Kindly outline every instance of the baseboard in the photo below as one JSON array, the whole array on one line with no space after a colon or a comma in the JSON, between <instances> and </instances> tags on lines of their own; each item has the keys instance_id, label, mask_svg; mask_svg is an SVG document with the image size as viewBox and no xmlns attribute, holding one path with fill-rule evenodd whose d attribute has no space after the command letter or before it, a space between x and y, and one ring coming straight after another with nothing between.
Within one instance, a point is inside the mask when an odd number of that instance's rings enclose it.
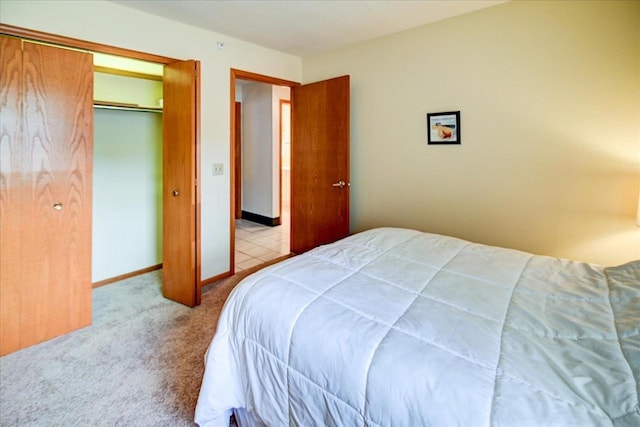
<instances>
[{"instance_id":1,"label":"baseboard","mask_svg":"<svg viewBox=\"0 0 640 427\"><path fill-rule=\"evenodd\" d=\"M201 288L205 288L204 287L212 284L220 280L230 277L231 275L229 271L217 275L201 281Z\"/></svg>"},{"instance_id":2,"label":"baseboard","mask_svg":"<svg viewBox=\"0 0 640 427\"><path fill-rule=\"evenodd\" d=\"M249 212L242 210L242 219L243 219L264 225L269 226L277 226L281 225L281 217L272 218L257 214Z\"/></svg>"},{"instance_id":3,"label":"baseboard","mask_svg":"<svg viewBox=\"0 0 640 427\"><path fill-rule=\"evenodd\" d=\"M152 271L157 270L162 268L162 264L158 264L153 266L138 270L132 272L117 276L107 279L92 283L92 288L96 288L122 280L139 275L147 273Z\"/></svg>"}]
</instances>

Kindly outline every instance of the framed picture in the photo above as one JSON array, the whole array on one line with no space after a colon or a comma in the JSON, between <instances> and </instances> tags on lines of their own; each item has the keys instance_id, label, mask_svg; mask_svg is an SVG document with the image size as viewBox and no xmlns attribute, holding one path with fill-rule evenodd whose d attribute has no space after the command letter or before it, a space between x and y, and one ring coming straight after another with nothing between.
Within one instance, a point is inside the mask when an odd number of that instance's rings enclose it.
<instances>
[{"instance_id":1,"label":"framed picture","mask_svg":"<svg viewBox=\"0 0 640 427\"><path fill-rule=\"evenodd\" d=\"M454 111L452 112L430 113L427 114L427 127L428 145L435 144L461 144L460 119L460 111Z\"/></svg>"}]
</instances>

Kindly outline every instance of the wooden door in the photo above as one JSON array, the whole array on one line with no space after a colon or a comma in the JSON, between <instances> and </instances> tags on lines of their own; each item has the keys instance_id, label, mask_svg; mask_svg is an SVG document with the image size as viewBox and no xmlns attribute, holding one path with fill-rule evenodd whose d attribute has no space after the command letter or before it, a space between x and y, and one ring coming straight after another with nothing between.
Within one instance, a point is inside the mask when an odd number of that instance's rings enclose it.
<instances>
[{"instance_id":1,"label":"wooden door","mask_svg":"<svg viewBox=\"0 0 640 427\"><path fill-rule=\"evenodd\" d=\"M91 227L93 123L93 62L91 54L31 43L0 36L0 93L2 116L0 120L1 148L0 178L1 186L0 219L0 356L89 325L91 321Z\"/></svg>"},{"instance_id":2,"label":"wooden door","mask_svg":"<svg viewBox=\"0 0 640 427\"><path fill-rule=\"evenodd\" d=\"M199 122L199 61L188 60L165 65L163 83L164 110L163 115L163 296L191 307L200 304L200 281L197 265L198 255L197 228L198 224L197 211L198 204L197 177L197 141Z\"/></svg>"},{"instance_id":3,"label":"wooden door","mask_svg":"<svg viewBox=\"0 0 640 427\"><path fill-rule=\"evenodd\" d=\"M350 98L349 75L292 88L292 109L291 186L291 252L301 253L319 245L335 241L349 235L349 104Z\"/></svg>"}]
</instances>

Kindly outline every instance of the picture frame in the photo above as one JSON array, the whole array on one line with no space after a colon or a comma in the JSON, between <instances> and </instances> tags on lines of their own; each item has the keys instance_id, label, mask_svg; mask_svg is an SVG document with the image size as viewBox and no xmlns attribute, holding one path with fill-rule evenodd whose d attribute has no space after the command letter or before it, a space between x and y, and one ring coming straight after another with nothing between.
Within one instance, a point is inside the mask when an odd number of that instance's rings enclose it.
<instances>
[{"instance_id":1,"label":"picture frame","mask_svg":"<svg viewBox=\"0 0 640 427\"><path fill-rule=\"evenodd\" d=\"M452 111L448 112L428 113L427 116L427 145L461 144L460 111Z\"/></svg>"}]
</instances>

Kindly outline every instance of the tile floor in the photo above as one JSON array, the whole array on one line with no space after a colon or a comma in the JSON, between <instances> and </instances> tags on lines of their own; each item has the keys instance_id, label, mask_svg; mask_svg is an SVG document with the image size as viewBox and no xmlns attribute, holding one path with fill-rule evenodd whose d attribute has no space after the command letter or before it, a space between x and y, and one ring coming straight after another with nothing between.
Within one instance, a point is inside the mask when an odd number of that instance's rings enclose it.
<instances>
[{"instance_id":1,"label":"tile floor","mask_svg":"<svg viewBox=\"0 0 640 427\"><path fill-rule=\"evenodd\" d=\"M283 214L282 221L282 225L273 227L267 226L242 219L237 219L235 223L235 271L238 272L274 259L289 253L289 219Z\"/></svg>"}]
</instances>

